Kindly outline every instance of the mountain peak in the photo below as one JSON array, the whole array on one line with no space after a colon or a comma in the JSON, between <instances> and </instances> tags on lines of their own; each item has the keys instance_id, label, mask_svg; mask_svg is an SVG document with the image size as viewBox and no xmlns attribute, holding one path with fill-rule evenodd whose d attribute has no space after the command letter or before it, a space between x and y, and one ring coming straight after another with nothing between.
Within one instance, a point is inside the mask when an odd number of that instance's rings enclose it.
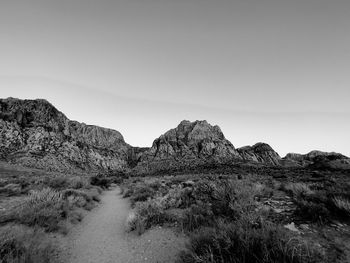
<instances>
[{"instance_id":1,"label":"mountain peak","mask_svg":"<svg viewBox=\"0 0 350 263\"><path fill-rule=\"evenodd\" d=\"M140 167L149 166L151 163L155 169L162 169L168 166L178 166L195 164L210 160L214 160L218 162L224 162L236 158L240 158L233 145L227 140L225 138L219 126L213 126L206 121L196 121L192 122L184 120L175 128L168 131L155 140L149 150L145 152L141 159Z\"/></svg>"},{"instance_id":2,"label":"mountain peak","mask_svg":"<svg viewBox=\"0 0 350 263\"><path fill-rule=\"evenodd\" d=\"M252 146L245 146L237 149L238 152L244 160L251 161L268 164L274 165L278 165L280 164L281 158L277 152L275 152L271 146L265 143L260 142L258 143L257 143Z\"/></svg>"},{"instance_id":3,"label":"mountain peak","mask_svg":"<svg viewBox=\"0 0 350 263\"><path fill-rule=\"evenodd\" d=\"M25 165L48 170L63 171L73 171L77 169L81 170L122 169L127 167L127 157L130 146L125 143L122 135L117 131L96 126L83 124L78 122L69 120L66 116L46 100L41 99L31 100L23 100L12 98L0 99L0 141L6 142L0 146L0 157L12 162Z\"/></svg>"}]
</instances>

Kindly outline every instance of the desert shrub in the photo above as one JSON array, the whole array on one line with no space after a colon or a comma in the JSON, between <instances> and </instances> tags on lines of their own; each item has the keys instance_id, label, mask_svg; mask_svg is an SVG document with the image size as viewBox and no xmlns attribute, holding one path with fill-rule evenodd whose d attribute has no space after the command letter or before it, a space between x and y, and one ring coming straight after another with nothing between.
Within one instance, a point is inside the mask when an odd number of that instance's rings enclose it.
<instances>
[{"instance_id":1,"label":"desert shrub","mask_svg":"<svg viewBox=\"0 0 350 263\"><path fill-rule=\"evenodd\" d=\"M20 195L22 191L22 186L20 184L16 184L10 183L12 184L8 184L2 187L0 187L0 195L9 196L11 196Z\"/></svg>"},{"instance_id":2,"label":"desert shrub","mask_svg":"<svg viewBox=\"0 0 350 263\"><path fill-rule=\"evenodd\" d=\"M15 262L20 263L46 263L51 262L50 256L53 250L51 243L42 231L26 227L22 225L9 225L0 229L0 262L5 263L11 263Z\"/></svg>"},{"instance_id":3,"label":"desert shrub","mask_svg":"<svg viewBox=\"0 0 350 263\"><path fill-rule=\"evenodd\" d=\"M152 199L145 202L140 202L136 203L135 212L137 217L139 221L143 221L144 224L146 229L149 228L154 225L162 224L169 221L170 219L165 212L164 208L160 200L161 199Z\"/></svg>"},{"instance_id":4,"label":"desert shrub","mask_svg":"<svg viewBox=\"0 0 350 263\"><path fill-rule=\"evenodd\" d=\"M90 182L89 184L88 178L85 178L80 176L76 176L69 179L69 187L74 189L89 188Z\"/></svg>"},{"instance_id":5,"label":"desert shrub","mask_svg":"<svg viewBox=\"0 0 350 263\"><path fill-rule=\"evenodd\" d=\"M140 235L144 233L146 229L145 219L141 218L140 215L133 211L128 215L126 223L126 229L127 231L131 231L136 230L136 232Z\"/></svg>"},{"instance_id":6,"label":"desert shrub","mask_svg":"<svg viewBox=\"0 0 350 263\"><path fill-rule=\"evenodd\" d=\"M47 231L55 231L59 230L61 221L74 215L74 209L77 207L82 207L87 210L91 210L94 206L93 201L99 201L99 197L98 190L93 188L88 190L68 189L60 192L50 188L46 188L36 191L31 191L29 195L16 207L8 211L0 216L0 222L14 222L30 226L39 226L43 228Z\"/></svg>"},{"instance_id":7,"label":"desert shrub","mask_svg":"<svg viewBox=\"0 0 350 263\"><path fill-rule=\"evenodd\" d=\"M252 186L256 197L260 200L262 198L271 198L273 196L274 192L274 190L270 187L264 184L260 183L256 183ZM271 184L273 184L272 182Z\"/></svg>"},{"instance_id":8,"label":"desert shrub","mask_svg":"<svg viewBox=\"0 0 350 263\"><path fill-rule=\"evenodd\" d=\"M174 208L185 207L189 207L191 203L191 194L192 190L188 188L184 188L176 187L178 188L170 189L167 194L164 195L162 199L162 205L166 208L164 209Z\"/></svg>"},{"instance_id":9,"label":"desert shrub","mask_svg":"<svg viewBox=\"0 0 350 263\"><path fill-rule=\"evenodd\" d=\"M255 208L255 203L254 199L255 195L255 190L251 185L244 181L228 180L217 184L212 194L212 208L213 212L216 216L225 217L229 218L234 220L238 218L242 215L251 211Z\"/></svg>"},{"instance_id":10,"label":"desert shrub","mask_svg":"<svg viewBox=\"0 0 350 263\"><path fill-rule=\"evenodd\" d=\"M293 197L298 198L304 198L309 196L313 194L314 192L310 189L308 185L304 183L289 183L283 186L282 185L282 190L283 190L293 195Z\"/></svg>"},{"instance_id":11,"label":"desert shrub","mask_svg":"<svg viewBox=\"0 0 350 263\"><path fill-rule=\"evenodd\" d=\"M198 204L194 204L189 208L185 209L182 214L181 217L177 218L178 221L182 231L189 232L193 231L203 226L208 226L213 224L214 220L214 215L211 208L211 204L209 203L198 202Z\"/></svg>"},{"instance_id":12,"label":"desert shrub","mask_svg":"<svg viewBox=\"0 0 350 263\"><path fill-rule=\"evenodd\" d=\"M71 196L76 197L81 197L85 199L85 200L89 202L92 201L91 195L90 197L85 191L74 189L67 189L63 191L62 192L62 197L66 199Z\"/></svg>"},{"instance_id":13,"label":"desert shrub","mask_svg":"<svg viewBox=\"0 0 350 263\"><path fill-rule=\"evenodd\" d=\"M150 198L154 197L154 196L156 193L157 192L150 187L146 185L142 185L142 186L137 187L133 192L130 198L131 204L133 205L137 202L141 202L146 201Z\"/></svg>"},{"instance_id":14,"label":"desert shrub","mask_svg":"<svg viewBox=\"0 0 350 263\"><path fill-rule=\"evenodd\" d=\"M98 186L104 189L108 188L112 182L112 180L110 178L104 177L100 175L95 175L97 176L91 176L90 179L90 184L93 185Z\"/></svg>"},{"instance_id":15,"label":"desert shrub","mask_svg":"<svg viewBox=\"0 0 350 263\"><path fill-rule=\"evenodd\" d=\"M350 200L345 198L339 197L334 197L333 200L334 206L341 212L346 216L350 216Z\"/></svg>"},{"instance_id":16,"label":"desert shrub","mask_svg":"<svg viewBox=\"0 0 350 263\"><path fill-rule=\"evenodd\" d=\"M95 206L91 203L94 201L99 202L100 200L99 192L96 188L92 188L88 190L87 189L83 190L73 189L67 189L61 192L65 200L67 200L70 208L74 208L75 206L79 207L83 207L88 210L90 210Z\"/></svg>"},{"instance_id":17,"label":"desert shrub","mask_svg":"<svg viewBox=\"0 0 350 263\"><path fill-rule=\"evenodd\" d=\"M301 263L322 262L321 255L318 251L312 248L299 238L291 236L289 232L273 224L267 222L261 223L253 223L245 218L243 218L233 223L220 222L214 227L208 227L200 229L191 235L188 250L182 253L180 257L181 262L188 263L210 262L257 263Z\"/></svg>"},{"instance_id":18,"label":"desert shrub","mask_svg":"<svg viewBox=\"0 0 350 263\"><path fill-rule=\"evenodd\" d=\"M305 200L298 200L297 205L296 214L298 215L305 220L308 220L312 222L323 223L327 222L329 219L331 214L325 203L321 202L317 202Z\"/></svg>"},{"instance_id":19,"label":"desert shrub","mask_svg":"<svg viewBox=\"0 0 350 263\"><path fill-rule=\"evenodd\" d=\"M122 190L123 198L129 198L133 193L134 192L132 188L131 187L127 187L123 186Z\"/></svg>"},{"instance_id":20,"label":"desert shrub","mask_svg":"<svg viewBox=\"0 0 350 263\"><path fill-rule=\"evenodd\" d=\"M67 177L57 176L59 177L49 178L45 178L45 182L44 183L49 187L53 189L60 189L67 188L69 185L69 178Z\"/></svg>"},{"instance_id":21,"label":"desert shrub","mask_svg":"<svg viewBox=\"0 0 350 263\"><path fill-rule=\"evenodd\" d=\"M32 191L29 195L24 201L18 208L14 209L10 215L13 221L24 224L29 226L33 226L37 225L42 227L49 231L57 230L59 221L62 219L63 213L63 208L64 202L63 197L61 193L56 191L49 188L46 188L40 191Z\"/></svg>"}]
</instances>

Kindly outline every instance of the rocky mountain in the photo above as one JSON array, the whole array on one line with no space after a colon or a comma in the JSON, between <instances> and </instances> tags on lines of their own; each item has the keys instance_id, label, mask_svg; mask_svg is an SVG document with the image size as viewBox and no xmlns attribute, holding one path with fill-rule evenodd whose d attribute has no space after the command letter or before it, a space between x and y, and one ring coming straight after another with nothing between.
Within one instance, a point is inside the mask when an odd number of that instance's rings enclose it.
<instances>
[{"instance_id":1,"label":"rocky mountain","mask_svg":"<svg viewBox=\"0 0 350 263\"><path fill-rule=\"evenodd\" d=\"M268 144L260 143L235 149L231 142L227 140L219 127L210 125L207 121L183 121L175 128L170 130L155 140L150 148L132 147L125 142L123 136L117 131L70 120L46 100L22 100L10 98L0 100L0 159L13 163L41 169L64 172L125 171L145 172L192 167L205 164L233 164L238 162L253 163L276 166L300 167L304 166L349 169L350 167L350 159L338 153L326 153L318 151L314 151L304 155L298 154L289 154L282 159Z\"/></svg>"},{"instance_id":2,"label":"rocky mountain","mask_svg":"<svg viewBox=\"0 0 350 263\"><path fill-rule=\"evenodd\" d=\"M132 161L129 155L131 147L124 141L123 137L118 131L85 124L69 120L66 116L45 100L22 100L10 98L0 100L0 158L10 162L32 167L64 172L80 171L121 170L128 168L128 162Z\"/></svg>"},{"instance_id":3,"label":"rocky mountain","mask_svg":"<svg viewBox=\"0 0 350 263\"><path fill-rule=\"evenodd\" d=\"M243 160L250 161L267 164L272 165L280 165L281 159L281 158L278 153L273 150L271 146L265 143L258 143L252 146L247 146L239 148L237 150L240 156L241 156Z\"/></svg>"},{"instance_id":4,"label":"rocky mountain","mask_svg":"<svg viewBox=\"0 0 350 263\"><path fill-rule=\"evenodd\" d=\"M192 122L184 120L175 128L170 130L156 139L153 143L151 148L143 153L136 167L136 170L146 171L157 170L162 170L172 168L192 166L201 164L205 162L210 162L223 163L233 161L241 158L234 146L225 138L219 126L213 126L205 121L198 121Z\"/></svg>"},{"instance_id":5,"label":"rocky mountain","mask_svg":"<svg viewBox=\"0 0 350 263\"><path fill-rule=\"evenodd\" d=\"M332 152L312 151L310 153L304 154L288 153L282 160L290 165L298 166L303 167L322 168L341 169L350 169L350 158L339 153Z\"/></svg>"}]
</instances>

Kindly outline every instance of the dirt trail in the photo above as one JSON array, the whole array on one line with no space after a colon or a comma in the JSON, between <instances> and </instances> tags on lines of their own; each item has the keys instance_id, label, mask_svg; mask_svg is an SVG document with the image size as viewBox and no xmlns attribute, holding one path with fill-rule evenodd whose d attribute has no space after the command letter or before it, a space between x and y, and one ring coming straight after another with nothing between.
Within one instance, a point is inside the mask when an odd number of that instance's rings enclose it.
<instances>
[{"instance_id":1,"label":"dirt trail","mask_svg":"<svg viewBox=\"0 0 350 263\"><path fill-rule=\"evenodd\" d=\"M67 236L63 239L59 261L70 263L113 263L164 262L174 262L177 254L184 246L185 241L184 237L175 235L171 230L158 227L148 231L139 237L134 233L126 233L125 228L125 223L130 207L127 200L122 198L119 194L119 187L113 190L105 192L102 197L101 204L95 209L88 213L81 223L74 227Z\"/></svg>"}]
</instances>

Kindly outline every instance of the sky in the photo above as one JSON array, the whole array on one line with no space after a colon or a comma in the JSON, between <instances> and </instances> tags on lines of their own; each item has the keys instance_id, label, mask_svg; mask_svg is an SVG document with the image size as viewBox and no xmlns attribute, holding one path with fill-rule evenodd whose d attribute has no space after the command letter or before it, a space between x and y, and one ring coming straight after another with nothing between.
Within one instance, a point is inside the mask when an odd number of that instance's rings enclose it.
<instances>
[{"instance_id":1,"label":"sky","mask_svg":"<svg viewBox=\"0 0 350 263\"><path fill-rule=\"evenodd\" d=\"M227 138L237 147L263 142L269 143L282 157L289 152L307 153L312 150L335 151L350 156L350 1L345 0L115 0L0 0L0 98L15 97L23 99L43 98L48 100L68 117L73 120L115 129L121 132L128 143L134 146L151 146L153 140L171 128L176 127L181 120L206 120L213 125L219 125Z\"/></svg>"}]
</instances>

